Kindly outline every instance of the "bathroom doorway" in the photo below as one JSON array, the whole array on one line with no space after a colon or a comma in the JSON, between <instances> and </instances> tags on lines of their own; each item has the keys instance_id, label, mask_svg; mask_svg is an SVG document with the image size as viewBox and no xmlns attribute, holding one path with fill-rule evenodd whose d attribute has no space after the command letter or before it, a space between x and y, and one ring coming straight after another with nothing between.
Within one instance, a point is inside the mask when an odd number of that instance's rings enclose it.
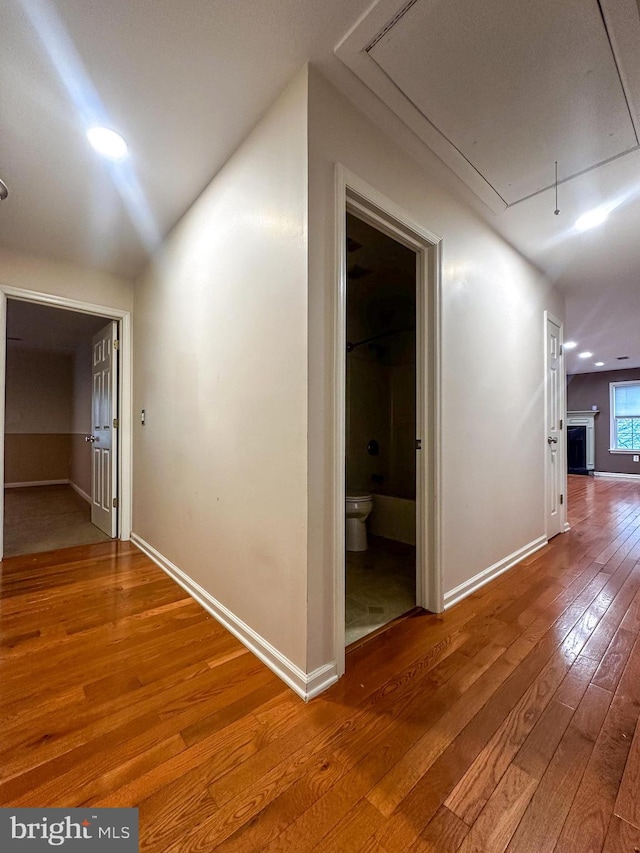
<instances>
[{"instance_id":1,"label":"bathroom doorway","mask_svg":"<svg viewBox=\"0 0 640 853\"><path fill-rule=\"evenodd\" d=\"M333 385L334 391L332 457L332 559L334 590L334 623L335 674L338 678L345 672L347 637L345 627L347 573L345 539L346 528L347 390L347 273L355 264L357 251L348 252L347 214L414 252L415 318L416 357L414 458L415 462L415 548L414 601L417 607L436 613L444 610L441 546L442 541L441 388L441 292L442 240L413 215L339 163L336 167L336 197L335 292L333 333ZM357 265L367 269L359 260Z\"/></svg>"},{"instance_id":2,"label":"bathroom doorway","mask_svg":"<svg viewBox=\"0 0 640 853\"><path fill-rule=\"evenodd\" d=\"M346 386L345 415L346 463L346 546L345 641L347 646L417 607L416 580L416 455L420 452L417 419L417 345L416 322L418 253L349 211L346 224Z\"/></svg>"}]
</instances>

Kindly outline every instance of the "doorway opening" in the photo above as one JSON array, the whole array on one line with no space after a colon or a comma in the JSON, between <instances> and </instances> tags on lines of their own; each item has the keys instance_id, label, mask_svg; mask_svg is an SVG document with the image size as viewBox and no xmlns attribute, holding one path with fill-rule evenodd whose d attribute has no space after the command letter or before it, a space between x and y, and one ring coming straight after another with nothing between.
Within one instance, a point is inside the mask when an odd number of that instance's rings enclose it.
<instances>
[{"instance_id":1,"label":"doorway opening","mask_svg":"<svg viewBox=\"0 0 640 853\"><path fill-rule=\"evenodd\" d=\"M441 311L441 238L430 232L399 206L338 163L336 170L336 284L334 327L333 508L334 645L335 653L335 676L340 677L345 671L347 635L346 630L346 554L347 364L347 271L352 265L347 259L347 214L385 235L413 253L413 280L415 299L415 418L413 438L415 465L415 515L414 602L417 607L433 612L444 610L441 547L441 403L440 315Z\"/></svg>"},{"instance_id":2,"label":"doorway opening","mask_svg":"<svg viewBox=\"0 0 640 853\"><path fill-rule=\"evenodd\" d=\"M4 403L1 408L3 441L0 470L2 510L0 558L130 537L131 517L131 484L130 313L4 286L0 298L0 319L5 338L0 369Z\"/></svg>"},{"instance_id":3,"label":"doorway opening","mask_svg":"<svg viewBox=\"0 0 640 853\"><path fill-rule=\"evenodd\" d=\"M114 496L107 497L96 481L104 466L94 464L94 439L95 377L94 338L105 329L105 318L9 299L7 305L5 420L4 440L5 480L4 546L6 557L105 541L114 537L115 518L96 517L96 511L107 498L110 506ZM111 337L112 320L106 326Z\"/></svg>"},{"instance_id":4,"label":"doorway opening","mask_svg":"<svg viewBox=\"0 0 640 853\"><path fill-rule=\"evenodd\" d=\"M545 463L545 523L547 540L567 530L565 497L567 493L567 464L565 440L566 430L566 421L564 360L562 349L563 330L562 323L549 312L545 310L544 315L545 352L544 377L546 446Z\"/></svg>"},{"instance_id":5,"label":"doorway opening","mask_svg":"<svg viewBox=\"0 0 640 853\"><path fill-rule=\"evenodd\" d=\"M345 638L347 646L416 607L416 461L418 433L416 419L416 291L417 253L348 211L347 216L347 279L346 428L346 561Z\"/></svg>"}]
</instances>

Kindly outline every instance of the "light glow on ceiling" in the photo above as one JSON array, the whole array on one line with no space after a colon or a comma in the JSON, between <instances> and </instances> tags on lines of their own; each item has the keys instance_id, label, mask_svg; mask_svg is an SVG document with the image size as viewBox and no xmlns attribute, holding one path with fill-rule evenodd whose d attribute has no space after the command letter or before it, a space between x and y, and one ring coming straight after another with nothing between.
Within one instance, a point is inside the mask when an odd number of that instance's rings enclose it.
<instances>
[{"instance_id":1,"label":"light glow on ceiling","mask_svg":"<svg viewBox=\"0 0 640 853\"><path fill-rule=\"evenodd\" d=\"M588 212L579 217L575 224L575 228L579 231L585 231L603 224L608 217L609 211L603 207L599 207Z\"/></svg>"},{"instance_id":2,"label":"light glow on ceiling","mask_svg":"<svg viewBox=\"0 0 640 853\"><path fill-rule=\"evenodd\" d=\"M17 0L39 39L75 110L77 125L82 133L94 127L110 128L111 123L108 113L90 77L58 11L54 0ZM104 165L116 189L143 244L151 251L161 243L161 234L156 219L143 190L131 157L115 158L111 156Z\"/></svg>"},{"instance_id":3,"label":"light glow on ceiling","mask_svg":"<svg viewBox=\"0 0 640 853\"><path fill-rule=\"evenodd\" d=\"M596 362L595 361L595 366L601 367L599 366L604 366L604 362L600 361Z\"/></svg>"},{"instance_id":4,"label":"light glow on ceiling","mask_svg":"<svg viewBox=\"0 0 640 853\"><path fill-rule=\"evenodd\" d=\"M573 341L568 341L563 344L563 348L566 350L571 350L577 347L577 342Z\"/></svg>"},{"instance_id":5,"label":"light glow on ceiling","mask_svg":"<svg viewBox=\"0 0 640 853\"><path fill-rule=\"evenodd\" d=\"M593 353L589 351L584 351L586 352L579 353L579 358L584 359L592 357Z\"/></svg>"},{"instance_id":6,"label":"light glow on ceiling","mask_svg":"<svg viewBox=\"0 0 640 853\"><path fill-rule=\"evenodd\" d=\"M118 161L122 160L127 156L128 152L127 144L121 135L109 128L100 126L93 126L87 132L87 138L94 149L100 154L109 160Z\"/></svg>"}]
</instances>

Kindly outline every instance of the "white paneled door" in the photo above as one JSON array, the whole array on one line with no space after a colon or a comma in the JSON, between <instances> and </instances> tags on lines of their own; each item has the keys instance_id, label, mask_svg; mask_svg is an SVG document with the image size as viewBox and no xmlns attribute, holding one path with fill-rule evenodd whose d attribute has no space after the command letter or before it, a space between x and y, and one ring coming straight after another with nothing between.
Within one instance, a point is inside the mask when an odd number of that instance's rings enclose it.
<instances>
[{"instance_id":1,"label":"white paneled door","mask_svg":"<svg viewBox=\"0 0 640 853\"><path fill-rule=\"evenodd\" d=\"M559 323L547 314L546 321L546 367L545 436L546 468L545 476L546 486L546 534L549 539L564 530L564 514L565 476L563 428L564 374L562 360L562 330Z\"/></svg>"},{"instance_id":2,"label":"white paneled door","mask_svg":"<svg viewBox=\"0 0 640 853\"><path fill-rule=\"evenodd\" d=\"M117 342L117 322L111 322L93 337L92 356L92 434L85 437L92 445L92 474L91 521L113 539L117 534Z\"/></svg>"}]
</instances>

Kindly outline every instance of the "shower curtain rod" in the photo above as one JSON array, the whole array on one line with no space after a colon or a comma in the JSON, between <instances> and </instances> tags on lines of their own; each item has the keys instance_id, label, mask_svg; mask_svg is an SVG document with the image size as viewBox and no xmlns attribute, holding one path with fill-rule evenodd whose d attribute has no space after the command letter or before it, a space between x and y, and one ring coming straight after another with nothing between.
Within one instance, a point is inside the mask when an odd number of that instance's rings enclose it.
<instances>
[{"instance_id":1,"label":"shower curtain rod","mask_svg":"<svg viewBox=\"0 0 640 853\"><path fill-rule=\"evenodd\" d=\"M414 326L381 333L372 337L353 343L347 342L347 353L352 352L355 348L373 342L382 338L410 331L415 331L415 326Z\"/></svg>"}]
</instances>

